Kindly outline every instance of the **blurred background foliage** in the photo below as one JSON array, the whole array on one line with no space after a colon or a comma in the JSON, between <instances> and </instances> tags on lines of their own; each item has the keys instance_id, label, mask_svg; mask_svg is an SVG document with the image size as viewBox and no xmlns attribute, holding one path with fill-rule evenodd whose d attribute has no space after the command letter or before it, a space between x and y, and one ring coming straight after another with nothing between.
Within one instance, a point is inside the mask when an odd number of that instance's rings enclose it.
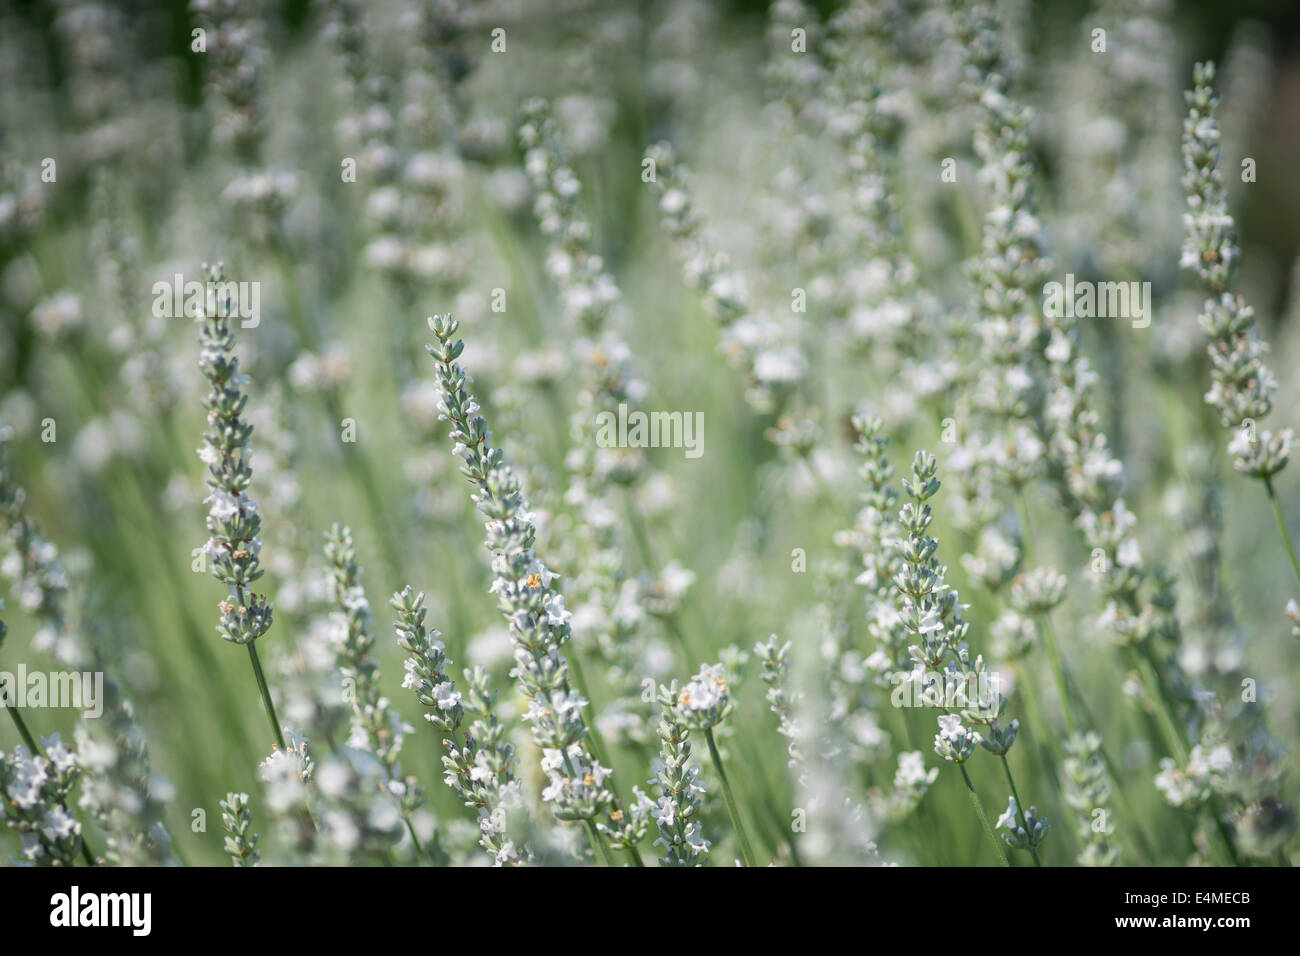
<instances>
[{"instance_id":1,"label":"blurred background foliage","mask_svg":"<svg viewBox=\"0 0 1300 956\"><path fill-rule=\"evenodd\" d=\"M273 670L289 657L311 600L276 593L306 566L276 563L276 548L315 552L330 522L350 523L358 540L387 696L417 724L404 749L439 818L473 826L437 780L438 742L404 692L386 597L406 582L430 592L431 622L444 632L452 660L493 667L509 715L517 715L478 525L441 428L427 414L413 427L393 367L402 353L427 378L424 316L451 309L464 319L465 359L505 446L537 481L559 481L574 394L565 370L547 372L558 310L513 139L519 104L528 94L570 99L573 126L590 134L575 156L586 209L632 320L624 330L654 406L704 411L706 454L696 463L664 450L656 460L677 485L672 508L657 514L644 501L652 547L631 561L651 580L675 557L699 576L684 618L703 660L674 659L672 634L651 632L682 679L727 647L801 634L859 490L840 422L857 404L907 403L867 360L827 365L819 382L834 503L762 437L772 423L745 406L741 379L717 352L714 325L681 278L638 170L646 144L670 137L693 168L722 243L766 301L788 303L793 257L765 276L762 196L782 162L762 113L765 3L707 4L687 54L699 84L677 102L648 89L646 40L670 3L505 4L509 53L488 56L486 27L475 37L470 98L487 144L460 144L471 169L455 202L470 235L467 283L451 299L430 287L407 296L366 268L362 189L340 182L338 63L307 0L265 5L269 30L267 166L295 170L300 180L281 244L267 252L231 226L219 200L232 166L212 145L203 56L188 52L193 20L185 3L120 3L111 68L120 126L90 136L71 97L68 39L54 25L65 4L9 0L4 13L0 150L32 175L48 155L60 164L36 232L4 248L0 416L15 429L14 463L43 529L64 550L91 633L112 646L150 742L153 767L175 787L167 821L189 862L223 863L217 801L230 789L258 793L257 766L270 744L245 659L213 633L220 585L189 567L205 537L198 447L202 426L193 325L172 319L152 348L172 389L161 402L127 395L134 331L149 311L151 281L223 257L263 284L263 325L238 333L251 376L251 410L278 394L295 457L279 478L298 484L297 527L277 504L269 459L254 461L253 495L267 505L268 590L282 607L262 649ZM1224 462L1222 435L1200 401L1209 379L1194 318L1199 298L1176 273L1182 200L1139 196L1166 224L1157 237L1172 258L1153 272L1158 310L1148 337L1103 323L1088 329L1088 346L1105 379L1106 427L1128 472L1126 497L1147 520L1139 532L1150 553L1178 568L1189 553L1179 503L1206 495L1223 522L1220 588L1246 641L1245 672L1259 675L1274 735L1290 745L1300 724L1296 648L1280 612L1292 589L1264 500ZM1244 249L1242 290L1256 306L1281 384L1277 425L1298 426L1300 180L1300 11L1293 2L1176 3L1168 22L1179 43L1162 99L1123 105L1174 135L1159 142L1176 177L1182 91L1198 58L1224 63L1226 153L1258 159L1257 184L1229 183ZM1047 539L1038 550L1074 574L1059 626L1108 739L1120 741L1128 789L1143 827L1160 863L1184 863L1187 823L1155 791L1150 719L1124 702L1125 674L1094 634L1095 596L1081 580L1087 556L1044 494L1030 505ZM1039 114L1034 143L1041 156L1050 229L1064 241L1058 271L1089 268L1087 251L1071 260L1066 167L1081 130L1068 124L1077 49L1096 18L1087 2L1021 2L1026 91ZM732 721L733 774L765 857L792 858L786 757L752 659L739 665L742 717ZM976 162L959 136L906 177L905 210L927 281L961 301L960 259L977 251L975 198L938 194L938 158L955 154L966 183ZM920 863L992 863L957 780L944 773L922 809L881 843L894 858ZM1012 764L1059 828L1047 861L1068 863L1068 811L1031 747L1017 747ZM303 351L292 324L305 316L321 349L335 345L348 372L334 391L293 373ZM126 239L141 279L117 302L103 297L100 227ZM890 455L903 473L915 447L939 448L940 419L900 412ZM932 715L881 708L880 726L898 745L931 754ZM2 668L54 666L29 648L35 626L9 602ZM947 526L939 499L941 551L980 629L993 615L959 570L960 536ZM76 321L51 335L28 317L64 289L81 297ZM364 6L386 56L404 42L391 2ZM613 756L623 790L650 776L634 750ZM1279 482L1290 526L1300 531L1297 468ZM63 710L36 716L39 732L68 731L75 718ZM358 422L357 445L339 443L339 413ZM808 551L810 574L790 573L794 548ZM1001 781L988 770L986 805L1000 804ZM487 308L495 287L510 294L504 316ZM58 442L40 442L40 422L57 421ZM563 488L530 486L536 501L555 500ZM192 809L207 809L207 832L191 831ZM877 785L893 771L864 770L864 785ZM256 450L270 429L254 411ZM547 540L564 541L563 519Z\"/></svg>"}]
</instances>

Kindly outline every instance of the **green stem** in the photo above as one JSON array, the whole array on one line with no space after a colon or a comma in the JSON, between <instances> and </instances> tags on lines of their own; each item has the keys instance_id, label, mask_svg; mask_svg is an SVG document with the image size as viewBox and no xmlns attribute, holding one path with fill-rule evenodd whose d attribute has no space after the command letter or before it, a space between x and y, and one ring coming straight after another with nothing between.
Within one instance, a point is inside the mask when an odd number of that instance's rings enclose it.
<instances>
[{"instance_id":1,"label":"green stem","mask_svg":"<svg viewBox=\"0 0 1300 956\"><path fill-rule=\"evenodd\" d=\"M1147 693L1155 705L1157 720L1166 739L1167 746L1180 767L1186 767L1190 761L1189 747L1185 733L1181 732L1175 718L1168 689L1151 659L1148 649L1145 645L1133 651L1139 672ZM1206 809L1210 816L1213 825L1206 837L1209 844L1216 844L1215 836L1224 859L1231 865L1236 865L1237 858L1234 846L1225 829L1218 811L1218 801L1213 798Z\"/></svg>"},{"instance_id":2,"label":"green stem","mask_svg":"<svg viewBox=\"0 0 1300 956\"><path fill-rule=\"evenodd\" d=\"M595 704L588 690L583 671L579 660L580 654L575 646L572 652L566 658L576 688L580 695L588 701L594 709ZM587 732L594 756L599 762L612 769L614 765L610 757L602 736L597 728L594 719L588 724Z\"/></svg>"},{"instance_id":3,"label":"green stem","mask_svg":"<svg viewBox=\"0 0 1300 956\"><path fill-rule=\"evenodd\" d=\"M966 786L971 803L981 822L985 834L993 847L1000 865L1006 868L1010 865L995 834L983 805L963 764L957 764Z\"/></svg>"},{"instance_id":4,"label":"green stem","mask_svg":"<svg viewBox=\"0 0 1300 956\"><path fill-rule=\"evenodd\" d=\"M602 839L593 821L589 818L584 820L587 827L590 841L594 849L600 860L602 866L608 867L613 866Z\"/></svg>"},{"instance_id":5,"label":"green stem","mask_svg":"<svg viewBox=\"0 0 1300 956\"><path fill-rule=\"evenodd\" d=\"M255 677L268 719L271 725L276 744L280 750L287 750L283 735L256 648L255 641L249 641L247 646L251 663Z\"/></svg>"},{"instance_id":6,"label":"green stem","mask_svg":"<svg viewBox=\"0 0 1300 956\"><path fill-rule=\"evenodd\" d=\"M651 546L643 518L635 500L632 488L629 486L625 488L624 500L629 524L632 530L642 562L646 571L651 574L657 574L660 568Z\"/></svg>"},{"instance_id":7,"label":"green stem","mask_svg":"<svg viewBox=\"0 0 1300 956\"><path fill-rule=\"evenodd\" d=\"M1045 613L1040 617L1043 627L1044 639L1059 697L1067 733L1072 737L1076 732L1077 728L1064 668L1054 627L1049 614Z\"/></svg>"},{"instance_id":8,"label":"green stem","mask_svg":"<svg viewBox=\"0 0 1300 956\"><path fill-rule=\"evenodd\" d=\"M1264 478L1264 485L1286 550L1294 573L1298 583L1300 583L1300 560L1286 525L1276 493L1270 478Z\"/></svg>"},{"instance_id":9,"label":"green stem","mask_svg":"<svg viewBox=\"0 0 1300 956\"><path fill-rule=\"evenodd\" d=\"M417 860L423 859L427 859L424 849L415 831L409 815L403 813L403 820L405 824L412 841Z\"/></svg>"},{"instance_id":10,"label":"green stem","mask_svg":"<svg viewBox=\"0 0 1300 956\"><path fill-rule=\"evenodd\" d=\"M1000 754L1000 758L1013 798L1015 799L1020 826L1025 833L1028 844L1028 848L1035 865L1041 867L1041 862L1036 851L1024 812L1024 807L1018 792L1005 754Z\"/></svg>"},{"instance_id":11,"label":"green stem","mask_svg":"<svg viewBox=\"0 0 1300 956\"><path fill-rule=\"evenodd\" d=\"M1180 733L1172 711L1172 706L1166 694L1166 689L1145 648L1134 649L1133 655L1140 677L1155 708L1157 720L1170 753L1180 765L1185 767L1189 761L1188 749L1184 735Z\"/></svg>"},{"instance_id":12,"label":"green stem","mask_svg":"<svg viewBox=\"0 0 1300 956\"><path fill-rule=\"evenodd\" d=\"M21 715L17 707L10 705L6 705L6 709L9 713L21 737L31 753L34 755L40 755L41 751Z\"/></svg>"},{"instance_id":13,"label":"green stem","mask_svg":"<svg viewBox=\"0 0 1300 956\"><path fill-rule=\"evenodd\" d=\"M706 728L704 733L713 763L721 782L725 803L740 845L742 856L746 866L753 867L757 865L755 857L742 822L737 804L724 769L721 757L716 745L711 728Z\"/></svg>"}]
</instances>

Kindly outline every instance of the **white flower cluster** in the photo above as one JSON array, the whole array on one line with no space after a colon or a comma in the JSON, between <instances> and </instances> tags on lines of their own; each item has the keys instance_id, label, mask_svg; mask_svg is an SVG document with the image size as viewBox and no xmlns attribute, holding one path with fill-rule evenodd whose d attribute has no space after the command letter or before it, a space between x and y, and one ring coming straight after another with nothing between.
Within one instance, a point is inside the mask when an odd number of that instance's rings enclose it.
<instances>
[{"instance_id":1,"label":"white flower cluster","mask_svg":"<svg viewBox=\"0 0 1300 956\"><path fill-rule=\"evenodd\" d=\"M1006 811L996 820L996 826L1005 831L1001 835L1010 847L1020 849L1038 848L1050 828L1050 824L1032 805L1022 815L1014 797L1010 797Z\"/></svg>"},{"instance_id":2,"label":"white flower cluster","mask_svg":"<svg viewBox=\"0 0 1300 956\"><path fill-rule=\"evenodd\" d=\"M237 867L249 867L258 865L260 855L257 846L259 838L257 833L252 830L252 820L248 794L231 792L220 803L223 828L226 834L223 845L226 853L231 857L233 865Z\"/></svg>"},{"instance_id":3,"label":"white flower cluster","mask_svg":"<svg viewBox=\"0 0 1300 956\"><path fill-rule=\"evenodd\" d=\"M1102 740L1095 732L1089 732L1072 735L1065 743L1066 756L1062 764L1067 783L1064 798L1068 806L1078 814L1075 827L1082 848L1077 858L1078 864L1086 866L1113 866L1118 862L1122 848L1113 837L1115 828L1111 818L1111 783L1101 754Z\"/></svg>"},{"instance_id":4,"label":"white flower cluster","mask_svg":"<svg viewBox=\"0 0 1300 956\"><path fill-rule=\"evenodd\" d=\"M382 770L383 782L382 790L391 795L403 820L414 835L411 816L423 802L423 794L414 777L404 777L398 761L405 735L411 729L378 689L379 670L372 653L374 643L372 611L360 582L360 573L350 529L334 524L326 535L325 556L329 569L337 632L337 665L352 705L352 719L348 747L373 756Z\"/></svg>"},{"instance_id":5,"label":"white flower cluster","mask_svg":"<svg viewBox=\"0 0 1300 956\"><path fill-rule=\"evenodd\" d=\"M1188 212L1184 217L1185 233L1181 265L1197 274L1210 298L1205 301L1200 321L1209 339L1207 351L1211 362L1212 386L1204 398L1219 411L1221 424L1236 431L1229 448L1238 469L1261 480L1269 480L1286 466L1295 436L1289 428L1275 434L1258 427L1272 408L1277 381L1262 359L1267 346L1258 336L1253 311L1231 287L1239 266L1240 253L1220 166L1220 131L1215 112L1219 98L1213 88L1215 64L1199 63L1194 70L1195 87L1186 94L1189 112L1184 124L1183 153Z\"/></svg>"},{"instance_id":6,"label":"white flower cluster","mask_svg":"<svg viewBox=\"0 0 1300 956\"><path fill-rule=\"evenodd\" d=\"M661 795L649 811L661 833L655 844L664 847L665 855L660 861L665 866L702 866L710 845L704 838L700 819L702 799L707 788L699 778L699 766L691 762L690 727L678 708L682 692L675 681L668 685L660 687L658 697L661 710L658 732L661 742L660 756L652 783L657 782Z\"/></svg>"},{"instance_id":7,"label":"white flower cluster","mask_svg":"<svg viewBox=\"0 0 1300 956\"><path fill-rule=\"evenodd\" d=\"M688 170L677 161L671 146L664 141L651 147L645 157L655 163L655 185L660 194L659 209L664 229L676 243L687 283L703 295L705 306L722 327L722 350L747 373L747 399L757 410L768 412L779 409L802 383L807 371L807 360L798 346L794 322L753 314L743 277L732 268L724 254L716 250L703 231L700 214L695 208Z\"/></svg>"},{"instance_id":8,"label":"white flower cluster","mask_svg":"<svg viewBox=\"0 0 1300 956\"><path fill-rule=\"evenodd\" d=\"M430 317L429 325L437 341L427 348L437 364L437 378L442 391L441 414L450 424L454 452L465 462L461 472L476 486L472 498L484 519L494 578L491 588L507 621L515 651L513 673L530 704L528 713L535 743L548 753L547 772L550 783L543 796L560 820L583 819L590 825L593 841L601 851L595 820L620 825L624 816L639 812L634 808L625 815L613 792L603 784L609 772L590 753L586 722L582 712L586 701L573 692L562 647L570 639L570 613L565 609L563 597L550 584L555 577L532 549L537 530L517 478L505 463L501 449L490 445L487 424L473 395L467 391L468 379L457 361L465 346L453 338L459 324L447 316Z\"/></svg>"},{"instance_id":9,"label":"white flower cluster","mask_svg":"<svg viewBox=\"0 0 1300 956\"><path fill-rule=\"evenodd\" d=\"M723 664L702 665L698 673L680 689L676 704L676 712L689 727L696 730L707 731L716 726L730 714L734 708Z\"/></svg>"},{"instance_id":10,"label":"white flower cluster","mask_svg":"<svg viewBox=\"0 0 1300 956\"><path fill-rule=\"evenodd\" d=\"M248 377L240 373L230 309L216 301L225 282L222 264L205 268L208 290L206 314L201 328L199 367L211 387L203 403L208 415L203 448L197 453L208 469L209 511L206 523L210 536L203 549L213 575L229 588L229 597L218 604L222 616L217 629L222 638L236 644L252 644L270 628L274 616L270 601L250 589L260 577L261 519L257 503L246 494L252 478L248 445L253 429L243 416L247 398L242 389Z\"/></svg>"},{"instance_id":11,"label":"white flower cluster","mask_svg":"<svg viewBox=\"0 0 1300 956\"><path fill-rule=\"evenodd\" d=\"M8 824L22 835L24 859L40 865L72 866L81 848L81 825L68 809L68 799L80 773L76 756L56 734L40 740L44 755L30 753L26 747L18 746L0 761L0 810Z\"/></svg>"},{"instance_id":12,"label":"white flower cluster","mask_svg":"<svg viewBox=\"0 0 1300 956\"><path fill-rule=\"evenodd\" d=\"M577 572L568 591L574 606L574 635L604 660L610 688L617 694L606 722L621 736L645 744L650 738L650 712L640 693L640 677L650 671L639 632L644 617L625 563L626 548L616 516L615 493L644 481L649 471L643 448L599 448L595 438L597 416L606 411L617 414L620 404L636 405L645 395L645 385L633 378L629 348L620 333L617 310L621 292L594 247L593 230L579 207L581 184L568 162L563 133L546 100L533 98L524 105L519 140L525 152L524 165L535 192L534 213L548 244L547 268L560 290L569 331L570 359L579 372L580 392L571 425L572 447L564 461L570 482L563 498L575 518Z\"/></svg>"}]
</instances>

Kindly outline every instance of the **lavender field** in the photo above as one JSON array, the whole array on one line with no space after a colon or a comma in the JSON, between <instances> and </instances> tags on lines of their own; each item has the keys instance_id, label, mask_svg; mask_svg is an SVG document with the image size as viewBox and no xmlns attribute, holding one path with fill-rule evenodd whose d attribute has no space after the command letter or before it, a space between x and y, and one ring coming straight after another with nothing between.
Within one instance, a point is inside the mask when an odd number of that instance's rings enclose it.
<instances>
[{"instance_id":1,"label":"lavender field","mask_svg":"<svg viewBox=\"0 0 1300 956\"><path fill-rule=\"evenodd\" d=\"M16 866L1289 866L1300 858L1295 807L1300 699L1300 483L1291 456L1300 407L1300 31L1286 5L920 0L750 4L679 0L316 0L312 2L0 0L0 819L0 858Z\"/></svg>"}]
</instances>

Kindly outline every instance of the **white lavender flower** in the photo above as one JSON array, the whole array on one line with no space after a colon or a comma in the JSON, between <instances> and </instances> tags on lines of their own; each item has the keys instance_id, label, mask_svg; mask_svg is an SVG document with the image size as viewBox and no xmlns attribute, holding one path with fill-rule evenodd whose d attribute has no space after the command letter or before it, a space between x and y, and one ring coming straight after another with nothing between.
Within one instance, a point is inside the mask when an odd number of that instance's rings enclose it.
<instances>
[{"instance_id":1,"label":"white lavender flower","mask_svg":"<svg viewBox=\"0 0 1300 956\"><path fill-rule=\"evenodd\" d=\"M619 810L613 792L601 783L610 773L590 754L582 701L570 688L568 664L561 650L570 637L570 622L560 594L550 584L556 576L532 549L537 530L517 478L505 463L501 448L493 447L477 401L467 389L468 379L457 361L464 348L462 341L452 341L459 324L445 315L428 319L437 342L427 347L437 366L442 415L450 424L454 451L465 463L461 471L476 487L471 497L484 518L494 577L491 588L507 621L515 648L514 674L530 704L534 740L548 755L544 762L550 784L542 794L560 820L582 819L588 823L594 850L599 857L604 849L594 819Z\"/></svg>"},{"instance_id":2,"label":"white lavender flower","mask_svg":"<svg viewBox=\"0 0 1300 956\"><path fill-rule=\"evenodd\" d=\"M702 665L698 674L681 688L676 704L678 716L692 729L706 731L716 726L730 714L734 707L723 665L719 663L714 665Z\"/></svg>"},{"instance_id":3,"label":"white lavender flower","mask_svg":"<svg viewBox=\"0 0 1300 956\"><path fill-rule=\"evenodd\" d=\"M258 834L252 830L252 820L248 794L231 792L220 803L223 827L225 831L224 848L235 867L249 867L258 865L260 854L257 848Z\"/></svg>"},{"instance_id":4,"label":"white lavender flower","mask_svg":"<svg viewBox=\"0 0 1300 956\"><path fill-rule=\"evenodd\" d=\"M1038 813L1037 809L1031 806L1024 812L1022 825L1020 810L1014 797L1009 797L1008 807L996 822L996 827L1005 831L1001 835L1009 846L1019 849L1035 849L1040 845L1050 828L1048 821Z\"/></svg>"},{"instance_id":5,"label":"white lavender flower","mask_svg":"<svg viewBox=\"0 0 1300 956\"><path fill-rule=\"evenodd\" d=\"M1268 346L1258 337L1252 309L1231 288L1239 266L1240 250L1235 237L1235 223L1227 207L1227 195L1220 166L1220 132L1215 113L1219 98L1213 88L1215 64L1199 63L1194 70L1195 87L1186 94L1189 112L1184 124L1183 152L1188 211L1184 218L1185 238L1181 264L1197 274L1209 297L1204 304L1200 320L1209 340L1212 386L1205 399L1218 410L1222 424L1236 432L1230 448L1236 468L1266 482L1286 467L1293 439L1291 429L1275 433L1258 428L1272 408L1277 382L1262 358Z\"/></svg>"},{"instance_id":6,"label":"white lavender flower","mask_svg":"<svg viewBox=\"0 0 1300 956\"><path fill-rule=\"evenodd\" d=\"M208 299L201 331L199 366L211 388L203 403L207 411L207 427L204 433L204 446L198 453L208 470L209 510L206 525L211 536L203 548L213 576L229 588L229 598L219 603L221 617L217 630L224 640L250 646L270 628L274 616L270 601L250 589L260 577L261 517L257 503L246 494L253 474L248 462L252 426L242 417L248 399L241 387L249 380L239 370L229 303L217 301L225 284L224 268L220 265L205 268Z\"/></svg>"},{"instance_id":7,"label":"white lavender flower","mask_svg":"<svg viewBox=\"0 0 1300 956\"><path fill-rule=\"evenodd\" d=\"M942 759L958 764L966 762L974 752L980 737L972 730L964 725L960 716L948 714L938 717L939 732L934 739L934 750Z\"/></svg>"},{"instance_id":8,"label":"white lavender flower","mask_svg":"<svg viewBox=\"0 0 1300 956\"><path fill-rule=\"evenodd\" d=\"M56 733L40 742L47 756L31 753L25 746L19 746L0 760L0 810L9 826L22 835L24 858L35 864L47 866L72 866L81 848L81 824L67 811L68 800L80 774L75 755L62 744Z\"/></svg>"},{"instance_id":9,"label":"white lavender flower","mask_svg":"<svg viewBox=\"0 0 1300 956\"><path fill-rule=\"evenodd\" d=\"M329 568L331 591L336 609L338 667L352 708L351 732L348 741L349 748L372 755L382 769L383 789L390 794L415 846L417 857L425 853L415 832L412 816L423 803L423 793L414 777L404 776L399 761L405 734L410 728L378 689L379 670L371 652L374 644L372 612L360 582L360 573L350 529L335 524L326 535L325 558Z\"/></svg>"},{"instance_id":10,"label":"white lavender flower","mask_svg":"<svg viewBox=\"0 0 1300 956\"><path fill-rule=\"evenodd\" d=\"M1065 744L1066 758L1062 764L1067 780L1065 801L1078 815L1075 828L1082 848L1077 858L1078 864L1086 866L1114 866L1118 861L1122 850L1114 838L1115 827L1111 819L1111 785L1101 753L1102 739L1094 732L1072 735Z\"/></svg>"},{"instance_id":11,"label":"white lavender flower","mask_svg":"<svg viewBox=\"0 0 1300 956\"><path fill-rule=\"evenodd\" d=\"M699 766L691 762L690 726L681 716L678 703L681 693L676 681L659 689L658 698L661 710L658 732L661 742L660 756L655 778L649 782L659 785L660 796L647 811L659 828L660 837L654 842L666 852L659 862L665 866L702 866L711 843L704 839L701 821L702 798L707 788L699 777Z\"/></svg>"}]
</instances>

